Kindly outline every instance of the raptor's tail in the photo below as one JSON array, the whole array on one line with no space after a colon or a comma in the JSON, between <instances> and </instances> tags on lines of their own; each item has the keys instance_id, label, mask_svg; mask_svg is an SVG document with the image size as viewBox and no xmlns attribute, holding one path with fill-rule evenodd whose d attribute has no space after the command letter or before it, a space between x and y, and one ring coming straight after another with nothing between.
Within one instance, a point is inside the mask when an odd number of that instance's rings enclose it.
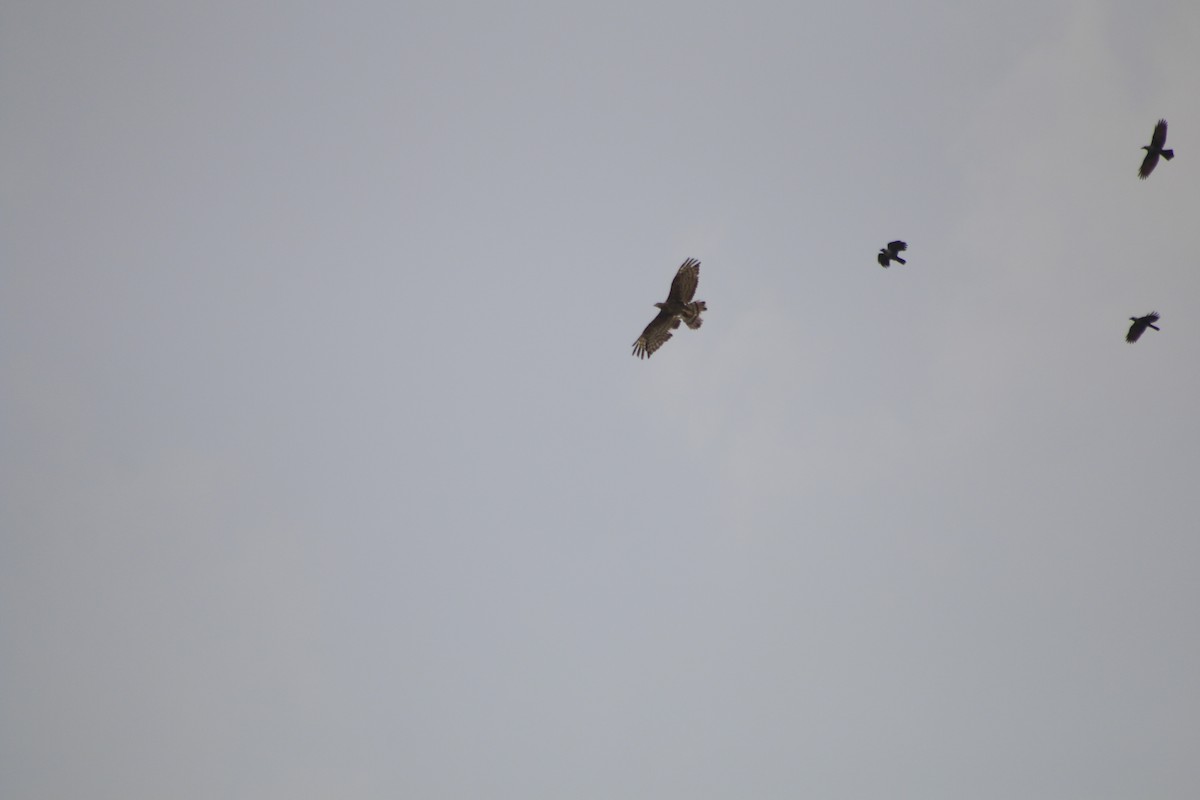
<instances>
[{"instance_id":1,"label":"raptor's tail","mask_svg":"<svg viewBox=\"0 0 1200 800\"><path fill-rule=\"evenodd\" d=\"M689 328L694 329L700 328L703 322L700 314L708 309L707 308L705 301L696 301L685 305L681 316Z\"/></svg>"},{"instance_id":2,"label":"raptor's tail","mask_svg":"<svg viewBox=\"0 0 1200 800\"><path fill-rule=\"evenodd\" d=\"M1157 331L1158 331L1162 330L1157 326L1151 323L1148 323L1148 326L1153 329Z\"/></svg>"},{"instance_id":3,"label":"raptor's tail","mask_svg":"<svg viewBox=\"0 0 1200 800\"><path fill-rule=\"evenodd\" d=\"M1168 161L1172 159L1174 155L1173 149L1165 149L1161 151L1162 157Z\"/></svg>"},{"instance_id":4,"label":"raptor's tail","mask_svg":"<svg viewBox=\"0 0 1200 800\"><path fill-rule=\"evenodd\" d=\"M904 265L907 263L906 260L898 256L893 256L892 258L897 262L902 265Z\"/></svg>"}]
</instances>

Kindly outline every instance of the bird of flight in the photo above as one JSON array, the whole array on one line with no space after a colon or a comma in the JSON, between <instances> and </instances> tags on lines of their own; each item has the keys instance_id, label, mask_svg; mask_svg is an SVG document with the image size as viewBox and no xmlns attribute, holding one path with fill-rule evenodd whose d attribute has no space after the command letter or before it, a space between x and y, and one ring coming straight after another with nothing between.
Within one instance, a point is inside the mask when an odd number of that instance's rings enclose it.
<instances>
[{"instance_id":1,"label":"bird of flight","mask_svg":"<svg viewBox=\"0 0 1200 800\"><path fill-rule=\"evenodd\" d=\"M707 310L705 301L692 301L698 285L699 260L688 258L680 267L672 282L667 301L653 304L661 311L646 327L642 334L633 345L633 355L646 359L672 337L671 331L678 328L681 320L690 328L697 329L702 325L701 313Z\"/></svg>"},{"instance_id":2,"label":"bird of flight","mask_svg":"<svg viewBox=\"0 0 1200 800\"><path fill-rule=\"evenodd\" d=\"M881 248L877 256L877 260L882 267L887 268L892 260L904 265L907 261L897 254L907 249L907 244L903 241L897 240L889 243L886 248Z\"/></svg>"},{"instance_id":3,"label":"bird of flight","mask_svg":"<svg viewBox=\"0 0 1200 800\"><path fill-rule=\"evenodd\" d=\"M1151 144L1142 147L1146 154L1140 167L1138 173L1140 179L1146 179L1157 166L1160 156L1169 161L1174 157L1173 149L1163 149L1166 141L1168 122L1164 119L1160 119L1156 125L1152 137Z\"/></svg>"},{"instance_id":4,"label":"bird of flight","mask_svg":"<svg viewBox=\"0 0 1200 800\"><path fill-rule=\"evenodd\" d=\"M672 331L679 328L681 321L696 330L702 326L701 313L707 310L706 302L693 300L698 284L699 261L689 257L679 268L673 281L666 301L654 304L660 311L633 345L633 354L640 358L648 358L673 336ZM1160 119L1155 126L1150 144L1142 147L1145 152L1138 174L1140 179L1146 179L1156 167L1160 159L1172 160L1175 152L1165 147L1168 125L1166 119ZM1161 330L1155 323L1161 318L1156 311L1140 317L1129 317L1131 324L1125 339L1130 343L1137 342L1147 329ZM888 268L893 261L903 265L908 262L899 254L907 250L907 242L895 239L879 250L877 260L881 267Z\"/></svg>"},{"instance_id":5,"label":"bird of flight","mask_svg":"<svg viewBox=\"0 0 1200 800\"><path fill-rule=\"evenodd\" d=\"M1147 328L1151 328L1157 331L1161 329L1152 323L1156 323L1160 318L1158 312L1152 312L1144 316L1129 318L1132 323L1127 334L1126 339L1127 343L1134 343L1140 338Z\"/></svg>"}]
</instances>

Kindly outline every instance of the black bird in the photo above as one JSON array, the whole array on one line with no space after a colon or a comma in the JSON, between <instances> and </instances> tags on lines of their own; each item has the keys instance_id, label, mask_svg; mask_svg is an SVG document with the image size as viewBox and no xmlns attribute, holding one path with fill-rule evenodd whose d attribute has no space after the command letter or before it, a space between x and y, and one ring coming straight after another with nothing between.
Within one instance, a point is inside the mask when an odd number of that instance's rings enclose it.
<instances>
[{"instance_id":1,"label":"black bird","mask_svg":"<svg viewBox=\"0 0 1200 800\"><path fill-rule=\"evenodd\" d=\"M1152 312L1144 316L1129 318L1133 324L1131 325L1126 337L1126 342L1131 343L1136 342L1147 328L1151 328L1157 331L1161 329L1152 323L1156 323L1160 318L1158 312Z\"/></svg>"},{"instance_id":2,"label":"black bird","mask_svg":"<svg viewBox=\"0 0 1200 800\"><path fill-rule=\"evenodd\" d=\"M1167 133L1168 122L1164 119L1160 119L1155 127L1151 144L1140 148L1147 151L1138 173L1140 179L1146 179L1156 167L1160 156L1169 161L1174 157L1173 149L1164 149Z\"/></svg>"},{"instance_id":3,"label":"black bird","mask_svg":"<svg viewBox=\"0 0 1200 800\"><path fill-rule=\"evenodd\" d=\"M897 240L889 243L886 248L881 248L877 257L878 262L882 267L887 268L892 259L904 266L907 262L897 254L907 249L907 244L903 241Z\"/></svg>"}]
</instances>

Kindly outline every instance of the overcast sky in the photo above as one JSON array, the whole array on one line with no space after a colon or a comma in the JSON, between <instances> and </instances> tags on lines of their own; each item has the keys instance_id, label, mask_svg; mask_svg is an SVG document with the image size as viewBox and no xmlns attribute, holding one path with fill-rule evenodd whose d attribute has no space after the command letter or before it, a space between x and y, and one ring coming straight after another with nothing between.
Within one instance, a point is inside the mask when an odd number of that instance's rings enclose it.
<instances>
[{"instance_id":1,"label":"overcast sky","mask_svg":"<svg viewBox=\"0 0 1200 800\"><path fill-rule=\"evenodd\" d=\"M14 800L742 798L1101 799L1200 797L1200 540L1198 515L1200 302L1196 187L1200 185L1200 4L1192 2L788 3L106 2L7 1L0 10L0 793ZM685 257L700 258L705 327L681 331L647 362L631 357L632 345ZM1143 182L1135 172L1160 116L1178 155ZM909 241L908 265L879 269L875 251L895 237ZM1157 310L1164 318L1134 346L1123 342L1129 317Z\"/></svg>"}]
</instances>

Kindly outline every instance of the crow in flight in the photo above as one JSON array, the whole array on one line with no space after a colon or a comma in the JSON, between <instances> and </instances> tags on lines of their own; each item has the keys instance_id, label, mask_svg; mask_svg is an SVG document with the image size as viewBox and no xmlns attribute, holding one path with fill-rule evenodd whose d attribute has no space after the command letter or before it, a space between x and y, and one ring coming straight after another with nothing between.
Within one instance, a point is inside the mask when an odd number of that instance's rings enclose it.
<instances>
[{"instance_id":1,"label":"crow in flight","mask_svg":"<svg viewBox=\"0 0 1200 800\"><path fill-rule=\"evenodd\" d=\"M1157 331L1161 329L1152 323L1156 323L1160 318L1158 312L1152 312L1144 316L1129 318L1133 324L1131 325L1126 337L1126 342L1131 343L1136 342L1147 328L1151 328Z\"/></svg>"},{"instance_id":2,"label":"crow in flight","mask_svg":"<svg viewBox=\"0 0 1200 800\"><path fill-rule=\"evenodd\" d=\"M1146 179L1156 167L1160 155L1168 161L1172 159L1174 154L1172 149L1164 149L1168 125L1166 119L1160 119L1155 127L1151 144L1140 148L1147 151L1138 173L1140 179Z\"/></svg>"},{"instance_id":3,"label":"crow in flight","mask_svg":"<svg viewBox=\"0 0 1200 800\"><path fill-rule=\"evenodd\" d=\"M689 328L698 329L702 324L701 313L707 310L705 301L692 301L698 285L699 261L689 258L679 268L671 286L666 302L653 304L661 311L647 326L633 346L633 354L641 358L647 358L672 337L671 331L679 327L681 318Z\"/></svg>"},{"instance_id":4,"label":"crow in flight","mask_svg":"<svg viewBox=\"0 0 1200 800\"><path fill-rule=\"evenodd\" d=\"M903 241L897 240L889 243L886 248L881 248L877 257L878 262L882 267L887 268L892 260L894 260L902 265L906 264L906 260L897 255L907 249L907 244Z\"/></svg>"}]
</instances>

